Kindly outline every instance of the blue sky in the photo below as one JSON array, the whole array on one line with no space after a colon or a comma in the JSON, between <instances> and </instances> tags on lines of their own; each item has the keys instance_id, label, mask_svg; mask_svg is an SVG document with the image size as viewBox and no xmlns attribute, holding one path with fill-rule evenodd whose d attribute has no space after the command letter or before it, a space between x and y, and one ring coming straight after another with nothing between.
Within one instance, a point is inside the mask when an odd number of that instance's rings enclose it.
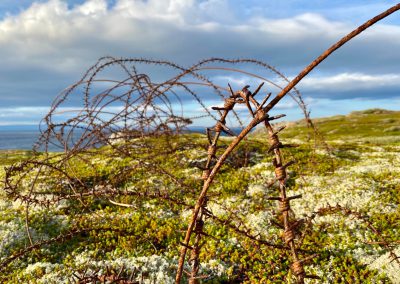
<instances>
[{"instance_id":1,"label":"blue sky","mask_svg":"<svg viewBox=\"0 0 400 284\"><path fill-rule=\"evenodd\" d=\"M0 125L21 124L38 124L53 100L64 88L77 81L88 67L95 63L98 58L105 55L120 57L140 57L171 60L187 66L209 57L252 58L263 60L276 67L288 77L294 77L306 65L337 40L368 19L394 5L396 1L341 1L293 0L287 1L229 0L112 0L43 0L37 1L17 0L1 0L0 8ZM314 71L298 85L314 117L348 113L353 110L377 107L400 110L400 12L384 20L342 48ZM280 107L292 119L301 118L301 112L287 99ZM245 80L245 78L234 76L226 79L226 83ZM70 101L69 107L79 107L81 100ZM187 101L187 108L195 110L196 106ZM209 104L218 103L208 99Z\"/></svg>"}]
</instances>

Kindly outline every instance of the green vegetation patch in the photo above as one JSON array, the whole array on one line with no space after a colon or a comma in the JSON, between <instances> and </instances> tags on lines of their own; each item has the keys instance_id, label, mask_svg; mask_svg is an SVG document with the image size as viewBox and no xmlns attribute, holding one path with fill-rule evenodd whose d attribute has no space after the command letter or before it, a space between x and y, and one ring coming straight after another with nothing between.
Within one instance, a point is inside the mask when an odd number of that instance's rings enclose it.
<instances>
[{"instance_id":1,"label":"green vegetation patch","mask_svg":"<svg viewBox=\"0 0 400 284\"><path fill-rule=\"evenodd\" d=\"M87 152L71 159L72 168L64 167L64 173L45 168L45 175L38 177L37 187L30 193L30 185L35 175L35 166L28 166L18 176L27 181L16 190L18 194L31 194L46 207L30 204L30 214L26 216L26 206L3 192L0 204L0 262L8 261L2 268L0 279L2 283L70 283L93 274L106 278L117 274L141 283L173 283L180 247L196 199L202 187L202 169L207 158L206 136L198 134L190 134L170 138L168 142L161 137L147 140L143 148L137 147L138 143L124 142L114 148L109 146ZM400 148L396 128L400 123L400 113L380 110L370 110L315 121L322 136L314 136L303 122L292 123L282 134L282 143L291 146L283 149L284 161L297 161L288 170L288 195L302 194L302 198L293 201L289 218L302 219L295 237L300 244L301 258L315 255L305 267L307 273L321 278L307 283L396 283L400 275L388 256L397 249L400 221ZM278 195L277 184L273 182L275 175L266 135L261 131L254 134L234 152L215 179L209 193L207 207L211 214L205 221L204 243L200 254L203 283L288 283L294 279L289 269L290 254L282 238L281 217L275 201L268 198ZM2 167L7 167L33 157L33 153L28 151L2 151L1 156ZM45 243L8 262L9 258L18 254L31 245L24 225L28 221L32 241ZM56 164L64 158L62 153L47 157ZM83 186L76 193L69 186L72 181ZM131 156L119 157L120 149L130 151ZM173 151L165 151L166 144L173 145ZM229 145L230 138L223 138L223 145ZM150 161L156 164L156 168L146 166ZM217 150L217 157L223 153L222 147ZM66 174L73 175L76 179L66 179Z\"/></svg>"}]
</instances>

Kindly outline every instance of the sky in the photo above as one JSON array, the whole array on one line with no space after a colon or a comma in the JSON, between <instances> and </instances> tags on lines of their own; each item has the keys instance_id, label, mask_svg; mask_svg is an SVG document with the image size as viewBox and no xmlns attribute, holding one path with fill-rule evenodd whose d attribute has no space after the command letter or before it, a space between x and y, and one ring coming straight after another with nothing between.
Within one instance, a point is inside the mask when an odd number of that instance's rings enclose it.
<instances>
[{"instance_id":1,"label":"sky","mask_svg":"<svg viewBox=\"0 0 400 284\"><path fill-rule=\"evenodd\" d=\"M289 78L293 78L307 65L327 48L349 32L370 18L394 5L397 1L345 0L330 1L314 0L231 0L39 0L0 0L0 125L37 125L55 98L63 89L79 80L84 72L102 56L166 59L188 66L208 57L241 58L253 58L264 61L275 67ZM352 111L377 107L396 110L400 110L400 12L397 12L372 27L337 51L301 82L298 87L307 103L313 117L318 117L348 113ZM284 100L277 109L286 112L289 120L301 119L301 112L294 103ZM246 83L246 77L214 75L224 85L230 82ZM83 101L75 98L67 106L79 108ZM188 100L187 108L197 110ZM209 97L207 103L214 103Z\"/></svg>"}]
</instances>

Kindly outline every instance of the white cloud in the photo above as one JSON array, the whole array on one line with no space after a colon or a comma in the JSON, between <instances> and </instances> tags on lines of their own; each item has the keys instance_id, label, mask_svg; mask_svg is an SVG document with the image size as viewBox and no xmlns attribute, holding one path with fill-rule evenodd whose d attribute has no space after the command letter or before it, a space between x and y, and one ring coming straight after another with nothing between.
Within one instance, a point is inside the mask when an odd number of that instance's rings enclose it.
<instances>
[{"instance_id":1,"label":"white cloud","mask_svg":"<svg viewBox=\"0 0 400 284\"><path fill-rule=\"evenodd\" d=\"M108 7L106 0L86 0L81 4L70 7L62 0L51 0L41 3L34 3L21 13L7 16L0 21L0 53L2 57L0 72L3 87L0 91L0 104L4 106L11 105L48 105L59 91L79 79L80 75L100 57L106 55L118 57L141 57L167 59L189 66L204 57L254 58L266 61L293 75L338 39L354 28L353 23L335 21L314 13L307 13L285 18L269 18L259 14L255 17L244 17L228 0L208 0L204 1L186 0L117 0L113 7ZM328 89L338 91L353 91L376 88L380 86L398 88L399 78L396 74L400 60L400 26L386 24L378 25L356 40L319 67L336 75L308 77L301 83L301 90L317 92ZM219 79L223 87L231 78L238 86L246 83L245 78L220 75ZM368 72L375 72L379 67L383 70L382 75L368 75ZM262 73L264 77L271 78L271 73Z\"/></svg>"},{"instance_id":2,"label":"white cloud","mask_svg":"<svg viewBox=\"0 0 400 284\"><path fill-rule=\"evenodd\" d=\"M1 115L6 116L12 114L18 114L28 112L34 114L41 113L49 111L50 108L48 107L17 107L11 108L1 107L0 110Z\"/></svg>"},{"instance_id":3,"label":"white cloud","mask_svg":"<svg viewBox=\"0 0 400 284\"><path fill-rule=\"evenodd\" d=\"M329 21L320 15L312 13L305 13L292 18L280 19L272 19L260 18L256 19L252 22L254 27L267 34L273 35L278 39L292 42L297 39L304 39L311 37L321 36L324 38L330 38L335 39L348 32L350 27L344 23Z\"/></svg>"},{"instance_id":4,"label":"white cloud","mask_svg":"<svg viewBox=\"0 0 400 284\"><path fill-rule=\"evenodd\" d=\"M105 15L107 12L107 2L104 0L88 0L88 1L77 7L76 10L79 13L88 16L98 16Z\"/></svg>"},{"instance_id":5,"label":"white cloud","mask_svg":"<svg viewBox=\"0 0 400 284\"><path fill-rule=\"evenodd\" d=\"M115 6L114 11L117 13L129 18L131 18L143 20L160 19L177 23L184 23L184 16L187 12L194 4L194 0L179 0L157 1L158 0L141 1L119 0Z\"/></svg>"},{"instance_id":6,"label":"white cloud","mask_svg":"<svg viewBox=\"0 0 400 284\"><path fill-rule=\"evenodd\" d=\"M332 91L343 92L341 91L367 90L371 89L378 90L383 87L396 87L400 90L400 74L390 74L374 75L359 73L342 73L331 76L315 76L307 77L300 83L299 87L304 90L311 91Z\"/></svg>"},{"instance_id":7,"label":"white cloud","mask_svg":"<svg viewBox=\"0 0 400 284\"><path fill-rule=\"evenodd\" d=\"M83 62L90 64L94 59L103 55L110 54L118 56L130 52L134 56L158 55L162 57L178 57L182 53L192 53L192 57L196 57L196 51L202 57L206 48L208 54L221 53L220 49L233 50L241 49L244 54L258 54L263 50L277 53L276 46L288 44L287 48L301 56L301 49L307 54L317 46L323 46L327 42L332 42L352 29L348 24L328 20L317 14L308 13L285 19L270 19L261 17L238 20L233 7L229 6L229 2L221 0L196 1L192 0L150 0L146 1L132 0L119 0L111 9L107 9L107 2L103 0L88 0L82 4L69 8L67 4L60 0L50 0L44 3L33 3L31 7L17 15L7 17L0 22L0 51L16 64L43 65L56 70L80 70ZM385 26L368 35L373 39L388 40L400 35L400 28L395 26ZM280 57L285 55L271 53L270 56ZM227 44L236 41L235 47Z\"/></svg>"},{"instance_id":8,"label":"white cloud","mask_svg":"<svg viewBox=\"0 0 400 284\"><path fill-rule=\"evenodd\" d=\"M25 118L29 117L39 119L43 117L50 111L50 107L41 106L43 107L9 107L11 108L4 107L0 108L0 120L14 120L20 118ZM72 117L76 116L79 112L84 112L84 109L80 107L60 107L54 112L54 116L67 117ZM125 109L121 106L109 106L102 109L97 109L93 110L105 113L118 113Z\"/></svg>"},{"instance_id":9,"label":"white cloud","mask_svg":"<svg viewBox=\"0 0 400 284\"><path fill-rule=\"evenodd\" d=\"M346 72L332 75L314 75L312 74L301 81L297 87L300 92L304 94L310 94L308 93L318 94L318 96L337 94L353 92L359 92L359 97L364 97L369 94L383 95L380 92L387 90L398 90L396 94L400 95L400 74L395 73L385 74L348 73ZM237 89L249 84L254 90L258 84L264 81L248 76L237 76L228 75L224 76L218 76L212 77L213 82L223 86L229 83ZM270 92L270 91L274 94L287 85L287 82L280 78L271 78L270 82L266 81L261 93ZM312 98L308 97L308 102L311 102ZM355 98L355 93L351 95Z\"/></svg>"}]
</instances>

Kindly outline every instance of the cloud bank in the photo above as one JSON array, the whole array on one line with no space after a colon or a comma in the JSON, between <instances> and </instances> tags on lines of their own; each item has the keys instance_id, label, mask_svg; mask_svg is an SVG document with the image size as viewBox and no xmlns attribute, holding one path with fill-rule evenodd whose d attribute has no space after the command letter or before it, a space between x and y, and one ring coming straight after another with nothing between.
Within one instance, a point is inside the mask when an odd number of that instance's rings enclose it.
<instances>
[{"instance_id":1,"label":"cloud bank","mask_svg":"<svg viewBox=\"0 0 400 284\"><path fill-rule=\"evenodd\" d=\"M0 104L4 107L20 107L47 106L62 89L78 80L81 74L101 56L110 55L117 57L141 57L170 60L188 66L206 57L254 58L268 62L290 77L295 75L312 60L333 43L367 19L353 20L339 18L313 10L300 10L292 15L272 16L273 12L264 12L260 1L249 1L250 8L246 10L244 1L210 0L203 1L187 0L122 0L110 1L100 0L72 1L50 0L46 1L35 1L21 10L5 16L3 6L3 16L0 21L0 52L2 59L0 70L1 85L0 94ZM399 98L400 26L393 19L378 24L342 48L301 83L299 87L305 96L334 100L367 98L371 100Z\"/></svg>"}]
</instances>

